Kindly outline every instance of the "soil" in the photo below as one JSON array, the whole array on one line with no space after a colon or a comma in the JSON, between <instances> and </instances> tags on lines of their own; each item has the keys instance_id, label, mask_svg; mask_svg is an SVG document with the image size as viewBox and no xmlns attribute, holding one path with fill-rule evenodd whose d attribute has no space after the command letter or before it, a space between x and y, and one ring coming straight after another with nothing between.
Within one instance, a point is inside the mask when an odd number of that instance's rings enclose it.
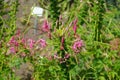
<instances>
[{"instance_id":1,"label":"soil","mask_svg":"<svg viewBox=\"0 0 120 80\"><path fill-rule=\"evenodd\" d=\"M35 5L39 6L38 3L38 1L36 0L19 0L19 4L20 4L18 8L17 17L17 27L21 29L21 30L28 29L25 35L26 38L31 38L36 40L36 38L37 40L39 36L38 35L40 31L39 28L41 27L42 23L43 17L38 17L38 21L36 22L38 22L36 32L35 34L35 27L34 29L35 21L35 17L31 15L28 25L26 25L26 21L27 22L29 17L31 13L31 8Z\"/></svg>"}]
</instances>

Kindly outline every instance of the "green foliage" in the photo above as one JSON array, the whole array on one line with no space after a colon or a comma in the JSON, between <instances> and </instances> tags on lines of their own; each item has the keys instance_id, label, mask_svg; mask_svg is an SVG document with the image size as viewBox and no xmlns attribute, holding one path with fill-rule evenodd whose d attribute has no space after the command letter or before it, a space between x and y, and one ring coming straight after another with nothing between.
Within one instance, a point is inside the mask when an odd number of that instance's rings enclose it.
<instances>
[{"instance_id":1,"label":"green foliage","mask_svg":"<svg viewBox=\"0 0 120 80\"><path fill-rule=\"evenodd\" d=\"M55 79L59 80L63 79L61 80L67 80L65 78L64 71L62 71L60 67L56 62L56 61L49 60L51 61L48 60L48 59L44 58L37 60L40 62L36 64L35 65L36 69L35 67L35 71L34 75L35 79L36 79L40 80L38 79L45 80L49 80L47 79L51 80L55 80Z\"/></svg>"},{"instance_id":2,"label":"green foliage","mask_svg":"<svg viewBox=\"0 0 120 80\"><path fill-rule=\"evenodd\" d=\"M7 51L7 46L6 48L7 43L11 37L13 35L16 28L16 15L18 3L18 0L11 2L11 5L10 5L7 3L6 3L2 0L0 2L0 44L1 42L0 47L1 45L0 50L0 61L1 59L0 64L1 64L0 71L0 78L1 76L0 80L1 79L5 80L10 79L10 80L15 79L17 80L17 78L15 78L14 74L12 74L10 67L8 64L8 62L9 62L11 58L10 57L6 57L5 54Z\"/></svg>"},{"instance_id":3,"label":"green foliage","mask_svg":"<svg viewBox=\"0 0 120 80\"><path fill-rule=\"evenodd\" d=\"M16 28L16 15L18 4L18 0L11 2L11 5L10 5L6 3L4 3L4 6L1 10L1 11L7 10L8 6L9 7L8 11L9 9L8 14L4 14L6 15L6 18L2 18L4 17L2 14L1 12L1 17L3 24L3 26L2 24L0 29L1 31L0 35L1 33L0 38L1 39L5 36L6 36L6 40L4 39L6 41L10 39L8 38L11 37L13 35ZM3 9L4 10L2 10L2 9Z\"/></svg>"}]
</instances>

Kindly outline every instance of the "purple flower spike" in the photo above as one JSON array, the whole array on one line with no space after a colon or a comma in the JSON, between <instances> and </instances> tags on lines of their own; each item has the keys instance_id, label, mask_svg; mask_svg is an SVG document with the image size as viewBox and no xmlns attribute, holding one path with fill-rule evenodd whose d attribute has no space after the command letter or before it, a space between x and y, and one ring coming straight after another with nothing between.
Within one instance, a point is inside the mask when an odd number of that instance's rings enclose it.
<instances>
[{"instance_id":1,"label":"purple flower spike","mask_svg":"<svg viewBox=\"0 0 120 80\"><path fill-rule=\"evenodd\" d=\"M42 25L42 30L45 32L49 32L50 30L50 25L49 25L47 20L44 20L43 27Z\"/></svg>"},{"instance_id":2,"label":"purple flower spike","mask_svg":"<svg viewBox=\"0 0 120 80\"><path fill-rule=\"evenodd\" d=\"M74 35L76 34L77 28L77 23L78 19L75 19L73 23L73 27Z\"/></svg>"}]
</instances>

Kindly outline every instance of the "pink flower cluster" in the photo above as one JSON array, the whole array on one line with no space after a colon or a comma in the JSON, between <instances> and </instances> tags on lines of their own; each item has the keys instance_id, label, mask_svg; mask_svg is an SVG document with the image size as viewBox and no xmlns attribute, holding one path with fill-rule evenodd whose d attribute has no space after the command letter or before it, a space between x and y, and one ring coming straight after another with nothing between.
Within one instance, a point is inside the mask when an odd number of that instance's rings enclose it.
<instances>
[{"instance_id":1,"label":"pink flower cluster","mask_svg":"<svg viewBox=\"0 0 120 80\"><path fill-rule=\"evenodd\" d=\"M43 48L47 46L47 44L45 40L44 39L40 39L36 41L32 39L29 39L28 42L29 47L31 50L34 46L38 46L39 48Z\"/></svg>"},{"instance_id":2,"label":"pink flower cluster","mask_svg":"<svg viewBox=\"0 0 120 80\"><path fill-rule=\"evenodd\" d=\"M36 42L32 39L28 39L28 44L30 48L31 49L32 49L35 43Z\"/></svg>"},{"instance_id":3,"label":"pink flower cluster","mask_svg":"<svg viewBox=\"0 0 120 80\"><path fill-rule=\"evenodd\" d=\"M46 41L43 39L39 39L38 41L41 47L46 47L47 45Z\"/></svg>"},{"instance_id":4,"label":"pink flower cluster","mask_svg":"<svg viewBox=\"0 0 120 80\"><path fill-rule=\"evenodd\" d=\"M11 52L9 53L16 53L16 51L14 47L10 47L9 51Z\"/></svg>"},{"instance_id":5,"label":"pink flower cluster","mask_svg":"<svg viewBox=\"0 0 120 80\"><path fill-rule=\"evenodd\" d=\"M77 40L79 41L75 41L72 47L72 49L75 51L73 52L79 53L81 48L83 45L83 41L81 40Z\"/></svg>"},{"instance_id":6,"label":"pink flower cluster","mask_svg":"<svg viewBox=\"0 0 120 80\"><path fill-rule=\"evenodd\" d=\"M16 41L14 36L10 39L9 44L11 45L18 46L19 45L17 41Z\"/></svg>"},{"instance_id":7,"label":"pink flower cluster","mask_svg":"<svg viewBox=\"0 0 120 80\"><path fill-rule=\"evenodd\" d=\"M15 35L11 37L10 41L8 42L9 48L9 53L16 53L17 51L17 49L20 44L19 40L20 36L20 29L18 29Z\"/></svg>"},{"instance_id":8,"label":"pink flower cluster","mask_svg":"<svg viewBox=\"0 0 120 80\"><path fill-rule=\"evenodd\" d=\"M32 39L28 39L26 42L26 39L22 38L18 38L17 36L13 36L10 40L8 44L9 48L9 53L17 53L15 52L19 51L19 49L23 48L21 49L25 48L23 49L27 48L31 51L34 47L40 47L37 49L42 48L43 48L47 46L47 44L45 40L44 39L40 39L36 41ZM32 50L32 52L33 52L33 51Z\"/></svg>"}]
</instances>

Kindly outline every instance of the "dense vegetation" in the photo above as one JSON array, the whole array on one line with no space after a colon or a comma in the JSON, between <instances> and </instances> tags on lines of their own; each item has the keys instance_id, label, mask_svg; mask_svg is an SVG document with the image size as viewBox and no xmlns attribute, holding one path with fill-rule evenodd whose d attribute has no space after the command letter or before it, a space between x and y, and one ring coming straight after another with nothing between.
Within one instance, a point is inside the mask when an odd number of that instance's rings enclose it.
<instances>
[{"instance_id":1,"label":"dense vegetation","mask_svg":"<svg viewBox=\"0 0 120 80\"><path fill-rule=\"evenodd\" d=\"M21 32L28 30L18 30L16 24L16 14L19 4L18 0L14 0L9 3L0 0L0 80L119 80L120 78L120 29L119 25L120 15L120 1L118 0L68 0L70 1L64 0L38 0L41 7L42 7L46 10L45 13L46 13L41 30L40 31L46 36L45 40L40 34L38 40L30 39L25 38L25 32ZM26 25L27 28L27 22Z\"/></svg>"}]
</instances>

